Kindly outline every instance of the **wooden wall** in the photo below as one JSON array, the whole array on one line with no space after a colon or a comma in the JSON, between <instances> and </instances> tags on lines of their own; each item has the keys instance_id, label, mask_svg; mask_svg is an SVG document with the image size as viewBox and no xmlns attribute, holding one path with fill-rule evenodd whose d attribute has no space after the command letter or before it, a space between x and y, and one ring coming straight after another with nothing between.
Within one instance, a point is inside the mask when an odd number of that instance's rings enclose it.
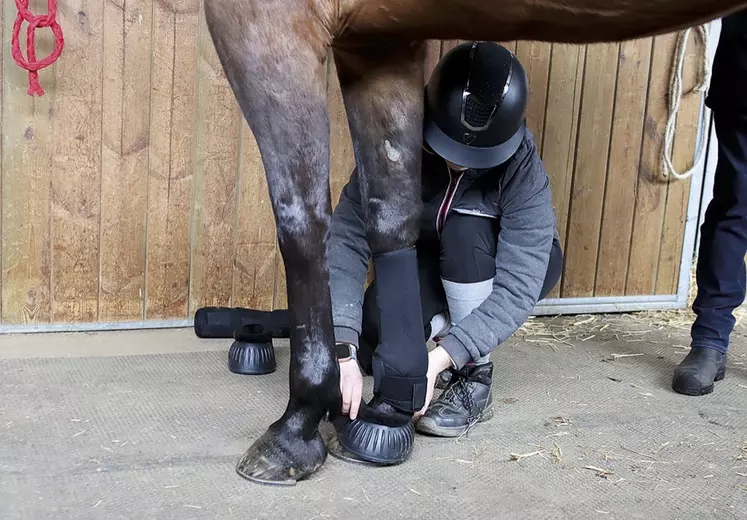
<instances>
[{"instance_id":1,"label":"wooden wall","mask_svg":"<svg viewBox=\"0 0 747 520\"><path fill-rule=\"evenodd\" d=\"M110 2L61 0L59 13L67 44L59 62L39 74L46 96L33 99L26 94L27 74L10 59L10 29L16 14L13 2L5 1L0 26L2 85L0 100L0 234L0 323L54 323L186 318L202 305L235 305L268 309L286 305L284 277L262 168L254 140L240 114L220 67L204 23L199 0ZM510 43L529 73L531 92L529 124L536 137L552 181L553 196L567 260L562 282L553 296L671 294L675 293L690 182L655 183L666 116L666 92L675 43L674 34L616 45L572 46L528 42ZM336 75L330 67L328 84L332 119L332 193L335 201L354 163ZM692 160L700 100L695 94L685 98L675 146L676 162L681 169ZM691 43L687 60L685 88L694 85L699 47ZM430 68L454 42L430 43L428 62ZM48 55L52 45L51 35L40 31L37 55ZM44 13L46 2L32 0L32 10Z\"/></svg>"}]
</instances>

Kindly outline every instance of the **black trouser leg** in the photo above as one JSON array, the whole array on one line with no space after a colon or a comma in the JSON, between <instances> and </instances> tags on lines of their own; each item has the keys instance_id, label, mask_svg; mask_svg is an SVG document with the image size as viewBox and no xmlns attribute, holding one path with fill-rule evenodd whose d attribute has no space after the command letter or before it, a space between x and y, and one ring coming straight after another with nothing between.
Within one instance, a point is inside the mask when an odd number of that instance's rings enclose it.
<instances>
[{"instance_id":1,"label":"black trouser leg","mask_svg":"<svg viewBox=\"0 0 747 520\"><path fill-rule=\"evenodd\" d=\"M473 283L491 279L496 275L496 264L495 259L500 226L497 220L478 216L459 214L451 214L448 219L442 233L440 264L441 278L458 283ZM553 240L552 248L545 278L539 299L545 298L558 282L562 273L563 265L563 253L558 240Z\"/></svg>"}]
</instances>

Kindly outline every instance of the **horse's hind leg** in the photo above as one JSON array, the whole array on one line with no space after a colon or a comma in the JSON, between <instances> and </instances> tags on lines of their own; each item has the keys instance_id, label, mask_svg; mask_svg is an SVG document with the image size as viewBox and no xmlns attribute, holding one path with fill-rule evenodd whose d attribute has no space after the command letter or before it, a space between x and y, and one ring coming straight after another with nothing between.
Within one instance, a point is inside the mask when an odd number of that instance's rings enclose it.
<instances>
[{"instance_id":1,"label":"horse's hind leg","mask_svg":"<svg viewBox=\"0 0 747 520\"><path fill-rule=\"evenodd\" d=\"M289 401L285 412L247 451L238 463L237 472L245 478L265 483L292 484L317 470L326 461L327 451L317 427L327 411L338 412L341 407L338 365L334 356L331 305L326 258L326 248L331 211L328 180L329 154L329 131L324 60L329 45L316 16L307 14L308 4L246 0L205 0L206 20L221 62L244 115L257 141L265 170L276 222L279 244L286 268L289 309L292 317Z\"/></svg>"},{"instance_id":2,"label":"horse's hind leg","mask_svg":"<svg viewBox=\"0 0 747 520\"><path fill-rule=\"evenodd\" d=\"M422 203L420 175L422 144L424 46L420 43L372 43L370 47L344 47L335 49L336 62L356 156L367 236L372 254L377 286L377 300L381 341L374 354L374 400L362 408L357 421L409 425L412 414L424 405L426 386L427 355L418 283L417 262L414 245L418 237ZM344 432L340 442L359 457L399 462L408 454L410 446L400 446L388 453L370 453L363 442L356 449L356 438L345 438ZM349 430L365 437L366 427L360 425ZM407 437L393 433L392 438L403 439Z\"/></svg>"}]
</instances>

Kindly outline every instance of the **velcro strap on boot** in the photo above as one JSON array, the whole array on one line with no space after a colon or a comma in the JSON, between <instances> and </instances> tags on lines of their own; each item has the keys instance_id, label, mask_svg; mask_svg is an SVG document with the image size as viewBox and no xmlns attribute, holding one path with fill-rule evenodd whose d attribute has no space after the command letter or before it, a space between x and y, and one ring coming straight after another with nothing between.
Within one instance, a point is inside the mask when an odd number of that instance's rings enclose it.
<instances>
[{"instance_id":1,"label":"velcro strap on boot","mask_svg":"<svg viewBox=\"0 0 747 520\"><path fill-rule=\"evenodd\" d=\"M379 396L387 403L404 412L414 413L422 409L425 403L428 382L426 376L406 377L391 374L381 359L374 355L373 362L374 386L373 393Z\"/></svg>"}]
</instances>

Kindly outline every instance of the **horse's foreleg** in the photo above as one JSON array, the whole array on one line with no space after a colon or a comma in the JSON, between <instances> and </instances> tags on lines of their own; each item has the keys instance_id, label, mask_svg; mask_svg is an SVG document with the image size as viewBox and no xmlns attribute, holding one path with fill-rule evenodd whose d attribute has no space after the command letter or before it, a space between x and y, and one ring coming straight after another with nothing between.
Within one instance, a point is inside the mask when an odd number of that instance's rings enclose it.
<instances>
[{"instance_id":1,"label":"horse's foreleg","mask_svg":"<svg viewBox=\"0 0 747 520\"><path fill-rule=\"evenodd\" d=\"M317 470L325 461L328 452L318 431L320 421L328 411L338 412L341 406L338 365L334 356L331 305L326 258L326 248L331 211L328 184L329 152L329 123L327 107L324 57L329 44L315 17L305 15L302 2L297 9L287 3L219 0L205 0L206 19L221 62L245 117L257 141L262 158L275 217L280 248L286 268L289 309L292 319L289 400L285 413L251 446L238 463L237 472L245 478L266 483L292 484Z\"/></svg>"},{"instance_id":2,"label":"horse's foreleg","mask_svg":"<svg viewBox=\"0 0 747 520\"><path fill-rule=\"evenodd\" d=\"M420 174L422 144L424 47L421 43L388 45L375 42L376 47L335 49L335 55L357 162L367 235L372 254L376 279L381 343L377 347L373 359L374 397L368 406L363 406L357 420L340 436L343 446L362 458L379 462L399 462L407 456L413 443L407 431L369 428L366 424L409 427L412 414L423 407L426 389L427 356L419 289L415 248L422 204ZM381 438L371 434L372 429L378 432ZM365 443L368 437L374 438L375 442Z\"/></svg>"}]
</instances>

